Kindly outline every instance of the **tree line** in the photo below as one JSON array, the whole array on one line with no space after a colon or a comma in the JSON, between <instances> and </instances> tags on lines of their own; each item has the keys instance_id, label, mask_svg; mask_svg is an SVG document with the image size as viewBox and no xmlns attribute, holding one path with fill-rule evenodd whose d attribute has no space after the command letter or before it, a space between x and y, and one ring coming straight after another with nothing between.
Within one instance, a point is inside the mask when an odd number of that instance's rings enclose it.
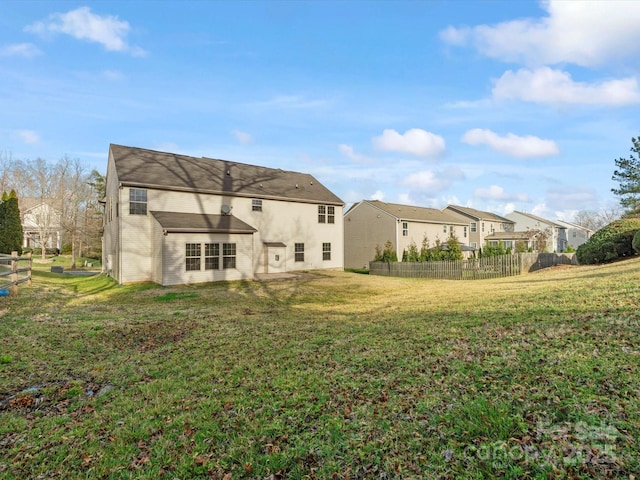
<instances>
[{"instance_id":1,"label":"tree line","mask_svg":"<svg viewBox=\"0 0 640 480\"><path fill-rule=\"evenodd\" d=\"M46 252L46 241L54 231L62 231L62 251L72 255L72 269L78 257L85 256L99 258L101 254L102 212L100 201L105 196L105 177L96 170L91 170L78 159L72 159L66 156L55 162L49 162L41 158L33 160L17 160L9 153L0 151L0 191L4 192L0 206L0 253L8 253L8 249L15 246L14 250L22 252L23 236L22 226L18 229L15 223L21 224L25 211L35 206L45 205L33 214L36 233L32 241L44 259ZM4 241L4 230L11 231L8 235L14 243L9 244ZM19 245L14 244L19 237Z\"/></svg>"}]
</instances>

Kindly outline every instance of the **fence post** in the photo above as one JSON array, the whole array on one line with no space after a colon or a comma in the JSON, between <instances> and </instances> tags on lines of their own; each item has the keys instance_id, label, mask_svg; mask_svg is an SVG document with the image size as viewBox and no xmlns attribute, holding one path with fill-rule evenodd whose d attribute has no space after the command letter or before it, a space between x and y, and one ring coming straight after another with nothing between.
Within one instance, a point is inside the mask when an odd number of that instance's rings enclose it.
<instances>
[{"instance_id":1,"label":"fence post","mask_svg":"<svg viewBox=\"0 0 640 480\"><path fill-rule=\"evenodd\" d=\"M32 254L30 251L27 255L28 262L27 267L28 265L28 271L27 276L28 274L27 286L30 287L32 286Z\"/></svg>"},{"instance_id":2,"label":"fence post","mask_svg":"<svg viewBox=\"0 0 640 480\"><path fill-rule=\"evenodd\" d=\"M13 284L11 288L11 295L17 295L18 291L17 283L18 281L18 251L12 251L11 254L12 258L11 263L11 267L12 273L10 277L11 281Z\"/></svg>"}]
</instances>

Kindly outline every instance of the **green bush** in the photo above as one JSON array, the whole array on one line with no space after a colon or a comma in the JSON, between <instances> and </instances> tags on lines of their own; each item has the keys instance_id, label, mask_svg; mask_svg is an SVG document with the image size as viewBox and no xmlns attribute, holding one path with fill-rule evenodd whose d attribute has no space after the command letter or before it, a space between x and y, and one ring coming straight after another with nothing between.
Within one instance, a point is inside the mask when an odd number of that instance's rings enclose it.
<instances>
[{"instance_id":1,"label":"green bush","mask_svg":"<svg viewBox=\"0 0 640 480\"><path fill-rule=\"evenodd\" d=\"M579 264L591 264L607 262L634 255L633 239L636 234L640 229L640 216L630 216L615 221L595 233L586 243L579 246L576 253Z\"/></svg>"},{"instance_id":2,"label":"green bush","mask_svg":"<svg viewBox=\"0 0 640 480\"><path fill-rule=\"evenodd\" d=\"M635 234L632 241L632 247L634 251L638 254L640 254L640 230L635 233Z\"/></svg>"}]
</instances>

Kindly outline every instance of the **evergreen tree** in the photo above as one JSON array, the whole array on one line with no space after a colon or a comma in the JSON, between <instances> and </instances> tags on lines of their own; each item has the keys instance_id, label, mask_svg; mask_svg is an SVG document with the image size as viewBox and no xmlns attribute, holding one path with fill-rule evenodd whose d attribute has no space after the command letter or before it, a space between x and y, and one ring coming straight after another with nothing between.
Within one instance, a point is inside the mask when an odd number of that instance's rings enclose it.
<instances>
[{"instance_id":1,"label":"evergreen tree","mask_svg":"<svg viewBox=\"0 0 640 480\"><path fill-rule=\"evenodd\" d=\"M10 253L16 250L20 255L22 252L23 232L21 222L17 195L14 189L8 194L3 191L2 198L0 205L0 253Z\"/></svg>"},{"instance_id":2,"label":"evergreen tree","mask_svg":"<svg viewBox=\"0 0 640 480\"><path fill-rule=\"evenodd\" d=\"M463 256L462 247L458 239L451 230L447 243L448 248L447 253L448 260L462 260Z\"/></svg>"},{"instance_id":3,"label":"evergreen tree","mask_svg":"<svg viewBox=\"0 0 640 480\"><path fill-rule=\"evenodd\" d=\"M632 138L631 155L627 158L620 158L615 160L615 164L617 168L614 172L612 179L619 183L619 188L613 188L612 192L620 197L620 202L623 207L633 211L640 209L640 137Z\"/></svg>"},{"instance_id":4,"label":"evergreen tree","mask_svg":"<svg viewBox=\"0 0 640 480\"><path fill-rule=\"evenodd\" d=\"M23 232L21 221L21 217L18 202L18 198L16 192L12 189L8 196L7 202L2 202L6 205L5 210L5 219L6 241L9 252L17 251L20 256L22 252Z\"/></svg>"},{"instance_id":5,"label":"evergreen tree","mask_svg":"<svg viewBox=\"0 0 640 480\"><path fill-rule=\"evenodd\" d=\"M8 195L5 190L2 194L0 205L0 253L11 253L8 249L8 244L6 238L6 215Z\"/></svg>"}]
</instances>

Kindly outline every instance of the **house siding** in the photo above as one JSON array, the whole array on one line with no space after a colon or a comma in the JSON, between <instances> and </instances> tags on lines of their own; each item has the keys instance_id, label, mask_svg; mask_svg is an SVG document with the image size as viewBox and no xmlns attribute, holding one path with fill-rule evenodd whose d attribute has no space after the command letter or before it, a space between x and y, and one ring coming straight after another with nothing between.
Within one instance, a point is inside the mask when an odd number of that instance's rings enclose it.
<instances>
[{"instance_id":1,"label":"house siding","mask_svg":"<svg viewBox=\"0 0 640 480\"><path fill-rule=\"evenodd\" d=\"M301 184L299 192L297 183L291 197L280 198L243 195L242 190L231 194L206 193L148 186L138 184L134 187L124 184L118 175L111 148L107 168L107 184L105 210L103 262L106 271L120 283L151 281L165 285L251 278L257 273L269 273L269 253L280 255L277 268L288 271L315 269L342 269L344 265L344 237L343 204L332 194L326 196L332 200L327 203L316 200L299 200L293 197L308 195ZM257 232L208 232L165 229L151 212L167 212L206 215L222 215L222 205L231 206L231 215L253 228ZM186 271L185 243L237 243L236 268L218 271ZM129 188L144 188L147 193L146 215L130 215L129 210ZM318 218L318 205L334 206L334 223L319 223ZM304 244L304 256L296 261L295 244ZM253 211L253 199L262 200L262 211ZM265 248L265 244L281 244L285 247ZM323 244L330 244L330 254L323 252Z\"/></svg>"},{"instance_id":2,"label":"house siding","mask_svg":"<svg viewBox=\"0 0 640 480\"><path fill-rule=\"evenodd\" d=\"M515 222L516 230L521 231L534 230L549 231L551 234L547 241L546 251L551 252L562 252L566 247L567 242L566 233L566 229L560 228L551 221L546 222L529 216L516 211L506 214L506 217Z\"/></svg>"},{"instance_id":3,"label":"house siding","mask_svg":"<svg viewBox=\"0 0 640 480\"><path fill-rule=\"evenodd\" d=\"M368 268L369 262L374 259L377 245L382 249L387 241L391 241L394 247L397 248L397 220L387 213L367 203L363 202L355 206L345 215L344 228L345 241L344 254L345 268Z\"/></svg>"},{"instance_id":4,"label":"house siding","mask_svg":"<svg viewBox=\"0 0 640 480\"><path fill-rule=\"evenodd\" d=\"M253 254L252 234L206 234L170 233L163 237L163 249L164 253L162 262L164 267L163 285L171 285L247 279L253 278L252 262ZM187 243L196 243L201 244L201 253L204 255L204 243L216 243L221 244L221 254L223 243L234 243L236 247L236 264L235 268L222 269L222 255L220 259L220 269L212 270L205 270L204 256L202 257L200 270L192 271L186 271L185 251Z\"/></svg>"}]
</instances>

